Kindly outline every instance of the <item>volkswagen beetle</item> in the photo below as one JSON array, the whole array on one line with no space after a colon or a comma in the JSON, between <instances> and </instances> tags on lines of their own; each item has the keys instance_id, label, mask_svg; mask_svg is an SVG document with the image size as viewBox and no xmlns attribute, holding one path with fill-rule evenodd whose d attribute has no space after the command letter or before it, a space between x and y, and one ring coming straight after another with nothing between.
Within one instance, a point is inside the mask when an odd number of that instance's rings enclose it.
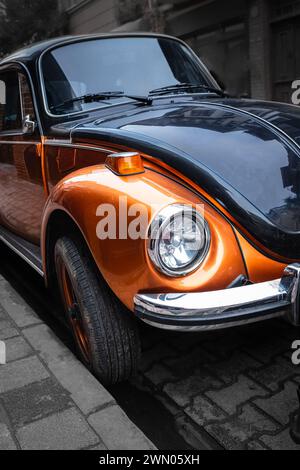
<instances>
[{"instance_id":1,"label":"volkswagen beetle","mask_svg":"<svg viewBox=\"0 0 300 470\"><path fill-rule=\"evenodd\" d=\"M140 352L136 317L155 327L186 332L226 328L281 316L299 327L300 216L300 109L291 105L228 97L194 53L180 40L163 35L145 34L65 37L30 46L2 60L0 64L0 238L44 278L49 289L60 292L64 305L66 318L73 334L81 360L107 385L129 378L137 368Z\"/></svg>"}]
</instances>

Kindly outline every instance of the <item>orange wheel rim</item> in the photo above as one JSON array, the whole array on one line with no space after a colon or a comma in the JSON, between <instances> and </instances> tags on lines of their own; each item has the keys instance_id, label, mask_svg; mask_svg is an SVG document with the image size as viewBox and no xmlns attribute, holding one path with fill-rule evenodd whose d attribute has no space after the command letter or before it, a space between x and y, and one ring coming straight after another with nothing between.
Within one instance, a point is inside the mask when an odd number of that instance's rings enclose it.
<instances>
[{"instance_id":1,"label":"orange wheel rim","mask_svg":"<svg viewBox=\"0 0 300 470\"><path fill-rule=\"evenodd\" d=\"M63 292L64 296L69 323L71 327L76 341L82 355L86 363L90 364L90 352L88 338L84 326L80 309L72 283L68 272L65 266L62 264L61 275Z\"/></svg>"}]
</instances>

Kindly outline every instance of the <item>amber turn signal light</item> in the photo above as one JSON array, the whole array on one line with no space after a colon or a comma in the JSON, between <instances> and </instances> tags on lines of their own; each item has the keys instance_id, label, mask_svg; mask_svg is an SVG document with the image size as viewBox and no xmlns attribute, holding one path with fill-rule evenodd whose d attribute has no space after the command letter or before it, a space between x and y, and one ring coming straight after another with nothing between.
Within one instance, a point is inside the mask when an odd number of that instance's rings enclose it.
<instances>
[{"instance_id":1,"label":"amber turn signal light","mask_svg":"<svg viewBox=\"0 0 300 470\"><path fill-rule=\"evenodd\" d=\"M140 153L130 152L125 152L123 153L117 153L109 155L106 160L105 165L116 174L121 176L125 176L137 174L142 173L145 171Z\"/></svg>"}]
</instances>

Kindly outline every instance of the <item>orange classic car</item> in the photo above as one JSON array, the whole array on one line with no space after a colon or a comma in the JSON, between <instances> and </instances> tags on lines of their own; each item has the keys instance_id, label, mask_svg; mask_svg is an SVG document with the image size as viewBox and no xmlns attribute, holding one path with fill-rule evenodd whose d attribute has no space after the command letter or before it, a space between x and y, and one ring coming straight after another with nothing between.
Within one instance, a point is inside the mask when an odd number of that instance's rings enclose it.
<instances>
[{"instance_id":1,"label":"orange classic car","mask_svg":"<svg viewBox=\"0 0 300 470\"><path fill-rule=\"evenodd\" d=\"M231 327L281 316L299 327L300 220L300 109L291 105L234 98L225 93L191 49L180 40L163 35L145 34L65 37L30 46L2 60L0 64L0 238L44 278L47 286L62 296L67 321L73 334L81 360L105 383L111 384L128 378L137 369L140 353L139 336L135 317L155 327L188 332Z\"/></svg>"}]
</instances>

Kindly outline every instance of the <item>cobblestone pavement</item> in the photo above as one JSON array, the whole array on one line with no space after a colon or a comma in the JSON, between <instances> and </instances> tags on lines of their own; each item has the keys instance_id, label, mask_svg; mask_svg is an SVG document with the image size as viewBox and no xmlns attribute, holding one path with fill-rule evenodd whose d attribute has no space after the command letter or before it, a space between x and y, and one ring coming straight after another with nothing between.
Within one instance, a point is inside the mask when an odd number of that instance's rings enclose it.
<instances>
[{"instance_id":1,"label":"cobblestone pavement","mask_svg":"<svg viewBox=\"0 0 300 470\"><path fill-rule=\"evenodd\" d=\"M213 448L242 449L300 449L292 441L289 435L290 423L298 407L296 391L300 381L300 366L291 365L292 342L300 339L300 331L280 320L276 320L236 329L230 329L218 332L191 334L177 334L140 325L143 345L143 359L139 375L132 382L134 386L148 392L163 403L173 416L178 430L194 449ZM56 416L65 407L69 414L76 406L67 405L74 401L69 392L63 392L61 387L55 388L58 398L56 403L49 402L42 385L49 381L49 377L35 381L29 376L29 384L18 383L15 387L15 402L19 404L14 412L12 405L14 401L5 400L8 392L0 393L0 448L2 439L7 438L12 446L19 446L18 441L9 439L9 432L26 427L28 423L41 421L43 413ZM36 360L36 353L20 333L20 328L30 331L33 311L24 305L24 300L19 296L15 307L8 294L3 296L3 280L0 284L0 302L4 308L0 308L0 339L6 338L9 355L9 367L17 367L18 363L25 367L29 361ZM30 288L27 295L30 299L38 294L35 287L38 280L16 259L9 257L6 265L12 266L16 285L20 287L24 276ZM39 403L45 407L43 412L28 405L25 392L35 386ZM51 308L51 299L38 283L45 305L45 312ZM15 322L6 319L5 310L12 307ZM43 369L31 367L35 374L43 373ZM15 272L16 265L21 274ZM157 427L162 426L158 419ZM40 320L35 316L35 323Z\"/></svg>"},{"instance_id":2,"label":"cobblestone pavement","mask_svg":"<svg viewBox=\"0 0 300 470\"><path fill-rule=\"evenodd\" d=\"M280 319L241 328L208 333L188 334L176 334L142 327L144 355L140 376L135 380L136 386L152 392L174 415L178 428L195 447L203 445L203 438L208 440L209 445L216 448L220 447L228 449L300 449L291 439L289 433L291 420L299 407L297 396L297 387L300 382L300 366L294 366L291 361L292 351L291 346L293 341L300 338L300 329L295 329Z\"/></svg>"},{"instance_id":3,"label":"cobblestone pavement","mask_svg":"<svg viewBox=\"0 0 300 470\"><path fill-rule=\"evenodd\" d=\"M0 276L0 340L5 341L7 353L7 363L0 366L0 450L29 449L39 450L50 449L84 449L111 450L154 449L153 445L145 436L129 419L112 397L88 371L58 339L2 276Z\"/></svg>"}]
</instances>

